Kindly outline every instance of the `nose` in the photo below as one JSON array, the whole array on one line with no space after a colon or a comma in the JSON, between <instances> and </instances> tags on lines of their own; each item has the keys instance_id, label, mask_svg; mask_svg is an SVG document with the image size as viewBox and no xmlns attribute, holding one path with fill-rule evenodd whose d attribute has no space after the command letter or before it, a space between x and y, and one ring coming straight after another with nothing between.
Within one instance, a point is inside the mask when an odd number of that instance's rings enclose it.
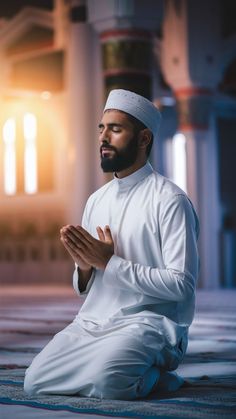
<instances>
[{"instance_id":1,"label":"nose","mask_svg":"<svg viewBox=\"0 0 236 419\"><path fill-rule=\"evenodd\" d=\"M110 144L110 138L108 133L106 129L105 129L101 132L103 133L100 133L99 137L99 141L101 145L106 144Z\"/></svg>"}]
</instances>

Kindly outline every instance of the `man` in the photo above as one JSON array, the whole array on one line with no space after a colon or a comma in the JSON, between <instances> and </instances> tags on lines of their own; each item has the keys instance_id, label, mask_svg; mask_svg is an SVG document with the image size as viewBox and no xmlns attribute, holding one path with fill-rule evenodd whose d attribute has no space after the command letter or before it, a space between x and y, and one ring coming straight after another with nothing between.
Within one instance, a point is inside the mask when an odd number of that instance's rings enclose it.
<instances>
[{"instance_id":1,"label":"man","mask_svg":"<svg viewBox=\"0 0 236 419\"><path fill-rule=\"evenodd\" d=\"M184 382L170 371L176 369L185 354L187 344L188 328L192 321L194 312L195 285L198 272L197 240L198 230L197 217L191 203L183 191L174 184L154 171L147 160L152 141L156 136L160 120L159 112L150 101L132 92L118 89L110 92L99 128L99 136L102 168L106 172L114 172L114 179L102 187L89 198L83 215L82 226L66 226L61 229L61 240L76 264L73 282L76 293L85 295L86 299L79 313L71 324L58 334L53 339L33 361L26 373L25 390L30 394L74 394L89 397L129 400L147 396L151 391L160 389L175 390Z\"/></svg>"}]
</instances>

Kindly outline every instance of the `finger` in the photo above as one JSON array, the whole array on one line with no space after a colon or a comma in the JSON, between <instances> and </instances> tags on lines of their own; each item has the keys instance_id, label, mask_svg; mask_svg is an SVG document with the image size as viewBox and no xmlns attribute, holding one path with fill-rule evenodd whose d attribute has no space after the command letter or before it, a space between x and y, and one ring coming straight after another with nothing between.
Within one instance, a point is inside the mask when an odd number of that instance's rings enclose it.
<instances>
[{"instance_id":1,"label":"finger","mask_svg":"<svg viewBox=\"0 0 236 419\"><path fill-rule=\"evenodd\" d=\"M60 235L62 236L67 233L67 232L70 227L70 225L65 225L67 226L63 226L60 230Z\"/></svg>"},{"instance_id":2,"label":"finger","mask_svg":"<svg viewBox=\"0 0 236 419\"><path fill-rule=\"evenodd\" d=\"M82 239L82 236L87 242L92 243L96 240L93 236L88 233L82 226L77 226L76 228L78 233Z\"/></svg>"},{"instance_id":3,"label":"finger","mask_svg":"<svg viewBox=\"0 0 236 419\"><path fill-rule=\"evenodd\" d=\"M73 226L68 225L64 227L60 230L61 239L62 237L64 240L69 238L71 240L76 244L76 241L79 239L74 235L73 230Z\"/></svg>"},{"instance_id":4,"label":"finger","mask_svg":"<svg viewBox=\"0 0 236 419\"><path fill-rule=\"evenodd\" d=\"M61 241L63 245L70 255L74 258L76 257L76 254L75 253L69 245L65 240L61 239Z\"/></svg>"},{"instance_id":5,"label":"finger","mask_svg":"<svg viewBox=\"0 0 236 419\"><path fill-rule=\"evenodd\" d=\"M68 230L63 236L64 240L70 244L75 246L75 247L80 249L81 248L87 246L85 245L87 244L80 240L80 238L75 236L71 231L72 230Z\"/></svg>"},{"instance_id":6,"label":"finger","mask_svg":"<svg viewBox=\"0 0 236 419\"><path fill-rule=\"evenodd\" d=\"M75 227L71 225L67 225L60 230L61 236L66 237L70 237L76 245L77 242L78 244L78 239L80 243L84 243L86 245L93 243L94 238L80 226ZM86 234L86 235L84 234L85 232Z\"/></svg>"},{"instance_id":7,"label":"finger","mask_svg":"<svg viewBox=\"0 0 236 419\"><path fill-rule=\"evenodd\" d=\"M86 244L81 241L80 238L75 237L73 233L72 234L70 229L67 229L66 233L64 233L61 237L61 239L65 241L70 247L75 252L79 252L83 251L84 252L88 252L88 248Z\"/></svg>"},{"instance_id":8,"label":"finger","mask_svg":"<svg viewBox=\"0 0 236 419\"><path fill-rule=\"evenodd\" d=\"M85 261L86 251L86 249L82 249L84 248L77 245L79 244L76 244L72 241L66 238L63 240L62 240L64 245L68 251L74 258L78 258L83 260L84 261Z\"/></svg>"},{"instance_id":9,"label":"finger","mask_svg":"<svg viewBox=\"0 0 236 419\"><path fill-rule=\"evenodd\" d=\"M113 242L113 240L110 228L108 225L106 225L104 231L105 237L105 241L108 242Z\"/></svg>"},{"instance_id":10,"label":"finger","mask_svg":"<svg viewBox=\"0 0 236 419\"><path fill-rule=\"evenodd\" d=\"M99 240L101 241L105 241L105 236L103 231L99 225L96 229L98 234Z\"/></svg>"},{"instance_id":11,"label":"finger","mask_svg":"<svg viewBox=\"0 0 236 419\"><path fill-rule=\"evenodd\" d=\"M75 262L79 264L80 262L87 263L84 257L82 252L77 249L78 250L74 251L71 246L62 240L62 242L65 248L68 252Z\"/></svg>"},{"instance_id":12,"label":"finger","mask_svg":"<svg viewBox=\"0 0 236 419\"><path fill-rule=\"evenodd\" d=\"M77 228L71 225L67 225L69 226L65 226L61 231L61 234L66 236L69 235L70 237L74 237L74 239L79 239L80 237L80 236L77 229L75 229Z\"/></svg>"}]
</instances>

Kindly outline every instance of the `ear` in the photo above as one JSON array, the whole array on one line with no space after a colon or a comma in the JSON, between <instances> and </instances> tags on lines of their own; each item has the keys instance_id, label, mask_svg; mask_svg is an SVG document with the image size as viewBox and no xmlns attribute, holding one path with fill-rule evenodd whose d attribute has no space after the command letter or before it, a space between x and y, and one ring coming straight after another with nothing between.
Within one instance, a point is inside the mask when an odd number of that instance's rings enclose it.
<instances>
[{"instance_id":1,"label":"ear","mask_svg":"<svg viewBox=\"0 0 236 419\"><path fill-rule=\"evenodd\" d=\"M142 130L141 130L139 134L139 146L140 148L144 148L146 149L148 145L151 141L152 137L152 135L151 131L147 128Z\"/></svg>"}]
</instances>

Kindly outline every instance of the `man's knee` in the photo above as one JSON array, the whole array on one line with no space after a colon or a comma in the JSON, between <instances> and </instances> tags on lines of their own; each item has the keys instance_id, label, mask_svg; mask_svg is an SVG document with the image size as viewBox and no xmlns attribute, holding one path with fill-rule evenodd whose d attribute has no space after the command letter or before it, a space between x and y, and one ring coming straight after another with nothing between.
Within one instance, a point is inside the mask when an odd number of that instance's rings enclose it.
<instances>
[{"instance_id":1,"label":"man's knee","mask_svg":"<svg viewBox=\"0 0 236 419\"><path fill-rule=\"evenodd\" d=\"M24 382L24 390L27 394L31 396L39 393L39 386L37 385L37 381L38 375L36 370L32 368L28 368L28 369L26 372Z\"/></svg>"},{"instance_id":2,"label":"man's knee","mask_svg":"<svg viewBox=\"0 0 236 419\"><path fill-rule=\"evenodd\" d=\"M103 399L124 400L131 400L136 399L137 395L136 389L138 385L137 377L133 377L127 373L127 371L118 370L118 369L104 367L104 368L97 372L93 384L93 391L90 397L95 397Z\"/></svg>"}]
</instances>

